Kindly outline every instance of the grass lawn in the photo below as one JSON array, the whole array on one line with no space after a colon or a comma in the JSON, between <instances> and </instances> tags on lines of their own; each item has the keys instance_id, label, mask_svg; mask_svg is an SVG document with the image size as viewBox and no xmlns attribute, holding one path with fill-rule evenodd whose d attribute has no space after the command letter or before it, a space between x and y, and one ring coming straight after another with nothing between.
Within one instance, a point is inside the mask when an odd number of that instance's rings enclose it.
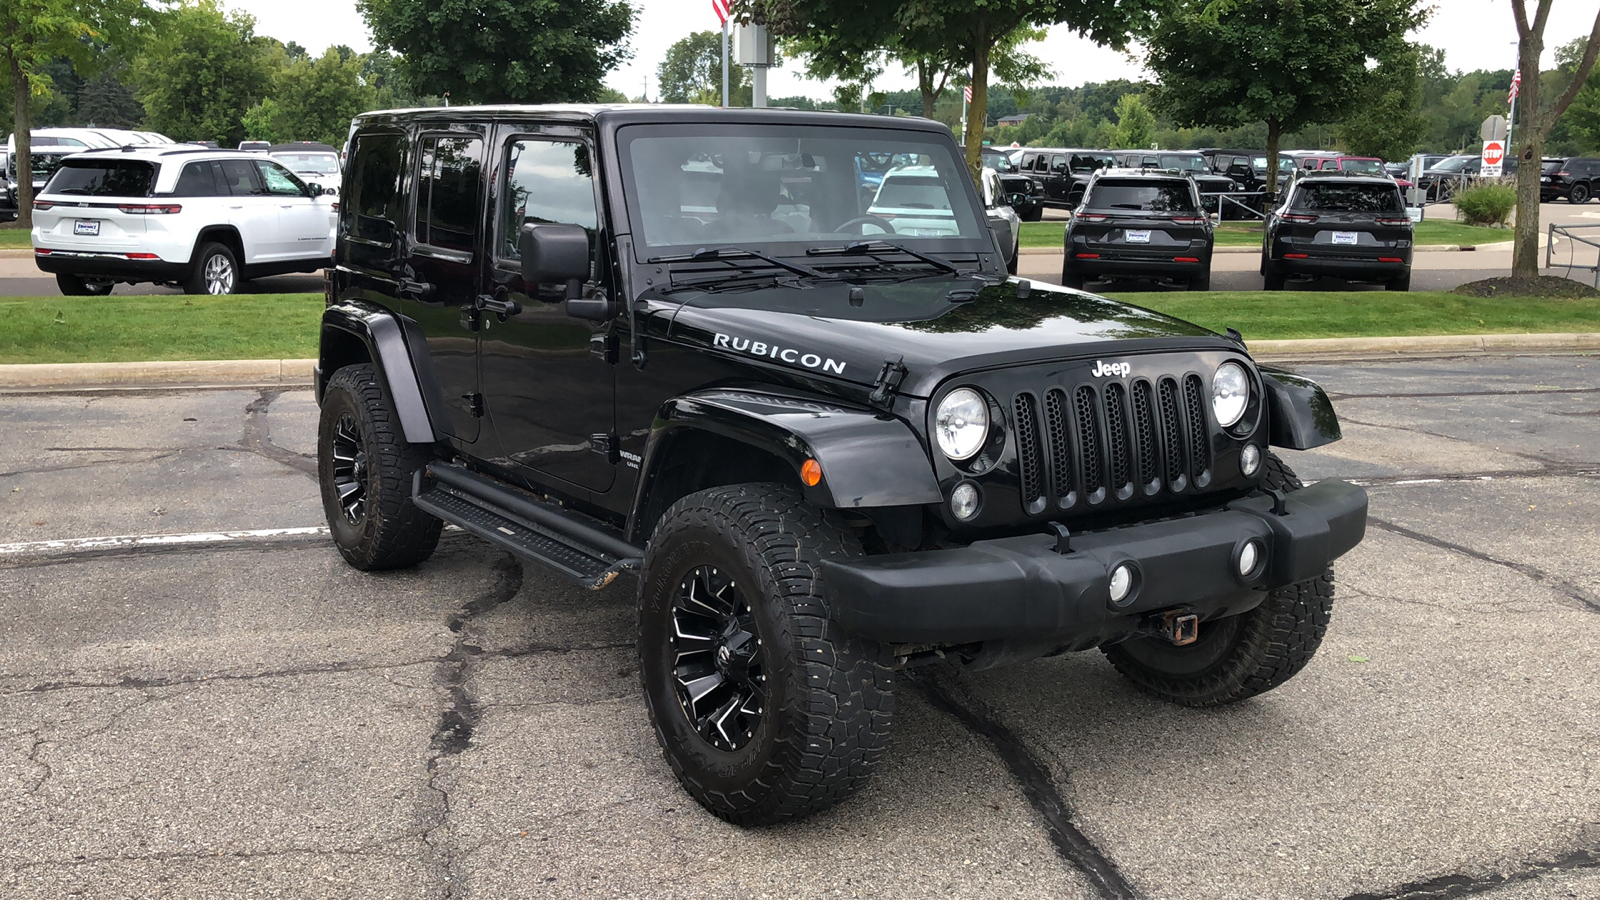
<instances>
[{"instance_id":1,"label":"grass lawn","mask_svg":"<svg viewBox=\"0 0 1600 900\"><path fill-rule=\"evenodd\" d=\"M0 249L31 249L30 232L19 228L14 221L6 223L0 223Z\"/></svg>"},{"instance_id":2,"label":"grass lawn","mask_svg":"<svg viewBox=\"0 0 1600 900\"><path fill-rule=\"evenodd\" d=\"M319 320L325 303L321 294L263 294L222 297L174 295L134 296L112 294L108 297L66 297L0 298L0 363L102 362L176 360L313 358L317 354Z\"/></svg>"},{"instance_id":3,"label":"grass lawn","mask_svg":"<svg viewBox=\"0 0 1600 900\"><path fill-rule=\"evenodd\" d=\"M1600 332L1600 301L1512 297L1474 298L1446 292L1320 291L1171 293L1163 292L1110 293L1114 297L1200 324L1219 332L1229 326L1239 329L1247 340L1453 334Z\"/></svg>"},{"instance_id":4,"label":"grass lawn","mask_svg":"<svg viewBox=\"0 0 1600 900\"><path fill-rule=\"evenodd\" d=\"M1447 220L1425 220L1416 226L1415 239L1419 245L1438 245L1442 244L1473 245L1506 241L1512 238L1511 230L1470 226ZM1216 247L1236 246L1259 247L1263 238L1260 225L1238 222L1226 222L1216 227ZM1057 221L1022 224L1021 247L1047 247L1058 250L1062 245L1065 223Z\"/></svg>"}]
</instances>

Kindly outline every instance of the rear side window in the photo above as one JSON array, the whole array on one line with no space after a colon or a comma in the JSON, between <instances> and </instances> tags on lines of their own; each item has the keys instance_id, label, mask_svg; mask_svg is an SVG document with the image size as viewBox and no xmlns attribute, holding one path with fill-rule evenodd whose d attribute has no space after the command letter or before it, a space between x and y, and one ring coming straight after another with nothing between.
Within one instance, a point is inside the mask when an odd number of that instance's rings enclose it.
<instances>
[{"instance_id":1,"label":"rear side window","mask_svg":"<svg viewBox=\"0 0 1600 900\"><path fill-rule=\"evenodd\" d=\"M1197 210L1187 183L1169 182L1101 180L1091 188L1085 207L1100 210L1120 210L1162 213L1188 213Z\"/></svg>"},{"instance_id":2,"label":"rear side window","mask_svg":"<svg viewBox=\"0 0 1600 900\"><path fill-rule=\"evenodd\" d=\"M64 159L44 189L46 193L98 196L143 197L151 195L155 173L155 166L147 162L131 160L80 160Z\"/></svg>"},{"instance_id":3,"label":"rear side window","mask_svg":"<svg viewBox=\"0 0 1600 900\"><path fill-rule=\"evenodd\" d=\"M211 161L190 162L183 167L173 192L174 196L194 197L217 196L224 192L218 189L215 166Z\"/></svg>"},{"instance_id":4,"label":"rear side window","mask_svg":"<svg viewBox=\"0 0 1600 900\"><path fill-rule=\"evenodd\" d=\"M474 249L479 214L480 174L483 144L480 138L424 136L420 143L415 232L418 241L442 248L470 252Z\"/></svg>"},{"instance_id":5,"label":"rear side window","mask_svg":"<svg viewBox=\"0 0 1600 900\"><path fill-rule=\"evenodd\" d=\"M1299 210L1314 210L1324 212L1397 213L1402 211L1401 198L1397 187L1389 185L1368 184L1304 184L1297 193L1292 207Z\"/></svg>"},{"instance_id":6,"label":"rear side window","mask_svg":"<svg viewBox=\"0 0 1600 900\"><path fill-rule=\"evenodd\" d=\"M233 159L217 161L220 193L240 197L265 195L265 190L260 183L251 160Z\"/></svg>"},{"instance_id":7,"label":"rear side window","mask_svg":"<svg viewBox=\"0 0 1600 900\"><path fill-rule=\"evenodd\" d=\"M342 199L341 215L350 220L345 230L357 239L387 244L393 241L404 215L400 191L408 142L405 135L397 133L369 133L358 135L353 142L350 155L352 170L347 194Z\"/></svg>"}]
</instances>

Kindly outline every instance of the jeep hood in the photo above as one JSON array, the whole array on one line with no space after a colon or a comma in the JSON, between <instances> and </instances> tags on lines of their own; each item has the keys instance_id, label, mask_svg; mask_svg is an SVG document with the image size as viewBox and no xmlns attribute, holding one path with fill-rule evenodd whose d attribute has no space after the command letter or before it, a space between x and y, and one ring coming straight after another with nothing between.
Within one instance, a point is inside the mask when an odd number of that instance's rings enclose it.
<instances>
[{"instance_id":1,"label":"jeep hood","mask_svg":"<svg viewBox=\"0 0 1600 900\"><path fill-rule=\"evenodd\" d=\"M899 393L927 398L944 379L961 372L1035 362L1180 349L1240 349L1238 344L1189 322L1117 300L1048 285L1033 284L1027 297L1020 299L1017 280L987 284L975 278L941 276L899 282L861 284L859 306L851 305L851 284L835 281L709 292L679 290L670 295L676 306L656 308L670 318L666 338L681 345L871 387L887 363L901 363L907 371Z\"/></svg>"}]
</instances>

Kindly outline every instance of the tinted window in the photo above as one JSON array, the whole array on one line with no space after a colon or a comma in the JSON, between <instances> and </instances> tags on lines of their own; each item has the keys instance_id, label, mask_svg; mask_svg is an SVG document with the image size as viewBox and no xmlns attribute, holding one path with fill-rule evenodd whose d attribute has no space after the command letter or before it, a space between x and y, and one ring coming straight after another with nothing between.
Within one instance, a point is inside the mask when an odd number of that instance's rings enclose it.
<instances>
[{"instance_id":1,"label":"tinted window","mask_svg":"<svg viewBox=\"0 0 1600 900\"><path fill-rule=\"evenodd\" d=\"M264 160L258 160L256 165L265 183L266 189L269 194L282 196L305 196L305 187L301 182L285 169L275 163Z\"/></svg>"},{"instance_id":2,"label":"tinted window","mask_svg":"<svg viewBox=\"0 0 1600 900\"><path fill-rule=\"evenodd\" d=\"M216 196L223 192L218 190L214 163L206 161L188 163L183 168L173 192L175 196Z\"/></svg>"},{"instance_id":3,"label":"tinted window","mask_svg":"<svg viewBox=\"0 0 1600 900\"><path fill-rule=\"evenodd\" d=\"M74 160L54 157L61 165L44 189L47 193L99 196L141 197L150 195L156 168L148 162L128 160Z\"/></svg>"},{"instance_id":4,"label":"tinted window","mask_svg":"<svg viewBox=\"0 0 1600 900\"><path fill-rule=\"evenodd\" d=\"M252 161L239 159L218 160L221 192L237 197L250 196L263 196L266 192L255 172Z\"/></svg>"},{"instance_id":5,"label":"tinted window","mask_svg":"<svg viewBox=\"0 0 1600 900\"><path fill-rule=\"evenodd\" d=\"M1100 210L1130 210L1162 213L1195 212L1195 206L1187 183L1101 180L1092 187L1085 207Z\"/></svg>"},{"instance_id":6,"label":"tinted window","mask_svg":"<svg viewBox=\"0 0 1600 900\"><path fill-rule=\"evenodd\" d=\"M919 177L891 176L885 180L873 204L874 208L899 209L922 209L947 211L951 209L951 202L948 191L943 181L935 177Z\"/></svg>"},{"instance_id":7,"label":"tinted window","mask_svg":"<svg viewBox=\"0 0 1600 900\"><path fill-rule=\"evenodd\" d=\"M479 180L483 144L480 138L427 136L420 143L415 233L418 241L438 247L470 252L474 249L479 207Z\"/></svg>"},{"instance_id":8,"label":"tinted window","mask_svg":"<svg viewBox=\"0 0 1600 900\"><path fill-rule=\"evenodd\" d=\"M336 180L339 173L338 157L332 153L306 152L295 153L291 152L271 153L271 156L294 172L322 177L331 176Z\"/></svg>"},{"instance_id":9,"label":"tinted window","mask_svg":"<svg viewBox=\"0 0 1600 900\"><path fill-rule=\"evenodd\" d=\"M1548 174L1563 170L1564 166L1564 161L1558 160L1548 161L1543 162L1541 168L1543 173Z\"/></svg>"},{"instance_id":10,"label":"tinted window","mask_svg":"<svg viewBox=\"0 0 1600 900\"><path fill-rule=\"evenodd\" d=\"M1293 206L1297 209L1330 212L1346 212L1397 213L1402 211L1401 198L1397 188L1389 185L1343 184L1303 184L1296 194Z\"/></svg>"},{"instance_id":11,"label":"tinted window","mask_svg":"<svg viewBox=\"0 0 1600 900\"><path fill-rule=\"evenodd\" d=\"M354 142L351 153L353 169L348 196L343 198L342 214L354 218L347 230L357 238L386 243L393 240L398 223L402 221L400 190L407 140L403 134L360 134Z\"/></svg>"},{"instance_id":12,"label":"tinted window","mask_svg":"<svg viewBox=\"0 0 1600 900\"><path fill-rule=\"evenodd\" d=\"M1384 174L1382 162L1375 159L1343 159L1340 165L1341 171L1349 171L1374 174Z\"/></svg>"},{"instance_id":13,"label":"tinted window","mask_svg":"<svg viewBox=\"0 0 1600 900\"><path fill-rule=\"evenodd\" d=\"M594 192L592 167L587 146L583 144L525 139L513 141L509 147L505 179L501 192L500 256L513 259L520 258L518 243L521 226L528 223L556 223L582 226L589 234L592 249L598 221Z\"/></svg>"},{"instance_id":14,"label":"tinted window","mask_svg":"<svg viewBox=\"0 0 1600 900\"><path fill-rule=\"evenodd\" d=\"M1199 157L1195 157L1180 155L1164 155L1159 158L1159 168L1199 171L1205 171L1205 161ZM1146 157L1147 164L1153 165L1150 157Z\"/></svg>"}]
</instances>

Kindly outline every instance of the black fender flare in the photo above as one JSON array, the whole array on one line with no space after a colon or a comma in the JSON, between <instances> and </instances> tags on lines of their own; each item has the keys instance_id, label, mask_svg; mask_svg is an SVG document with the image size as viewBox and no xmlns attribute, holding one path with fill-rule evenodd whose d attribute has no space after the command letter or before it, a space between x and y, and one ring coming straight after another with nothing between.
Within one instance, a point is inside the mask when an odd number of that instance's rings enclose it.
<instances>
[{"instance_id":1,"label":"black fender flare","mask_svg":"<svg viewBox=\"0 0 1600 900\"><path fill-rule=\"evenodd\" d=\"M1311 379L1283 370L1259 365L1269 411L1269 443L1274 446L1298 450L1310 449L1340 440L1342 435L1338 419L1331 402L1323 388Z\"/></svg>"},{"instance_id":2,"label":"black fender flare","mask_svg":"<svg viewBox=\"0 0 1600 900\"><path fill-rule=\"evenodd\" d=\"M658 411L648 439L629 532L640 525L638 518L649 506L657 478L671 457L673 440L688 432L707 432L767 452L791 466L807 502L823 508L854 509L913 506L942 502L943 498L933 467L921 441L907 423L880 411L849 406L830 399L773 393L757 389L717 388L668 399ZM822 469L817 485L806 485L800 475L805 462L815 459Z\"/></svg>"},{"instance_id":3,"label":"black fender flare","mask_svg":"<svg viewBox=\"0 0 1600 900\"><path fill-rule=\"evenodd\" d=\"M435 443L452 432L426 349L425 338L416 322L378 305L358 300L346 300L328 307L322 317L316 383L317 400L321 402L327 380L337 368L348 363L336 348L340 335L352 337L365 345L368 357L384 379L407 441L416 444Z\"/></svg>"}]
</instances>

